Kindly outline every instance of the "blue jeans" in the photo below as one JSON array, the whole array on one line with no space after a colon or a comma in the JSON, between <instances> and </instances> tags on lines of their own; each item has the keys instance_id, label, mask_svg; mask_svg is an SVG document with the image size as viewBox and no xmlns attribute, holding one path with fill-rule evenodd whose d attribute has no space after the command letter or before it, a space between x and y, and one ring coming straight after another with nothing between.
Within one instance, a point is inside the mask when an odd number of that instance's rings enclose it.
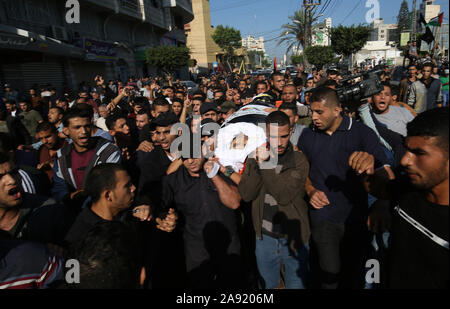
<instances>
[{"instance_id":1,"label":"blue jeans","mask_svg":"<svg viewBox=\"0 0 450 309\"><path fill-rule=\"evenodd\" d=\"M441 104L445 107L448 106L449 102L449 91L447 90L442 90L442 92L443 104Z\"/></svg>"},{"instance_id":2,"label":"blue jeans","mask_svg":"<svg viewBox=\"0 0 450 309\"><path fill-rule=\"evenodd\" d=\"M280 275L281 265L283 263L285 267L285 285L287 289L304 289L306 284L306 279L308 268L309 244L298 249L298 253L290 252L287 240L284 238L277 239L263 234L262 240L256 238L256 249L255 251L258 269L263 281L263 288L268 289L275 289L278 285Z\"/></svg>"}]
</instances>

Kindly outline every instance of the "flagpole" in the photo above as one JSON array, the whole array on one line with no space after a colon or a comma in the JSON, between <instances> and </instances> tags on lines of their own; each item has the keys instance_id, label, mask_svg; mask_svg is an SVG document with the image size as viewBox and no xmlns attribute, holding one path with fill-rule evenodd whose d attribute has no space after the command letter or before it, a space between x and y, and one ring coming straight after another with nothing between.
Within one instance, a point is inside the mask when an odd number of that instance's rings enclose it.
<instances>
[{"instance_id":1,"label":"flagpole","mask_svg":"<svg viewBox=\"0 0 450 309\"><path fill-rule=\"evenodd\" d=\"M436 43L439 43L439 39L438 36L440 32L440 28L442 27L438 27L437 31L436 29L435 41L434 46L436 46ZM432 54L432 60L433 58L434 54L433 56Z\"/></svg>"},{"instance_id":2,"label":"flagpole","mask_svg":"<svg viewBox=\"0 0 450 309\"><path fill-rule=\"evenodd\" d=\"M429 52L432 59L433 57L431 54L431 53L433 49L434 44L435 45L436 38L436 34L437 30L435 26L432 27L434 28L432 34L433 32L433 40L430 45L429 48Z\"/></svg>"}]
</instances>

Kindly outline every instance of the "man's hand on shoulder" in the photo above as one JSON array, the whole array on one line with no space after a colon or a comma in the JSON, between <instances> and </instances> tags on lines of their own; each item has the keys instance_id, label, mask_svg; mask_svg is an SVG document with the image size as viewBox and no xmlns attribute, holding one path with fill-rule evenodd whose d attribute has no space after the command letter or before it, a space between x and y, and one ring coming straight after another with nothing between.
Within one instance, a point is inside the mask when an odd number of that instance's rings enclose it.
<instances>
[{"instance_id":1,"label":"man's hand on shoulder","mask_svg":"<svg viewBox=\"0 0 450 309\"><path fill-rule=\"evenodd\" d=\"M143 143L142 141L137 149L137 151L149 152L153 151L154 147L152 143L148 141L143 141Z\"/></svg>"},{"instance_id":2,"label":"man's hand on shoulder","mask_svg":"<svg viewBox=\"0 0 450 309\"><path fill-rule=\"evenodd\" d=\"M355 151L349 158L349 164L353 171L354 171L359 175L365 174L369 175L373 175L375 170L374 165L375 159L374 161L374 156L366 152Z\"/></svg>"}]
</instances>

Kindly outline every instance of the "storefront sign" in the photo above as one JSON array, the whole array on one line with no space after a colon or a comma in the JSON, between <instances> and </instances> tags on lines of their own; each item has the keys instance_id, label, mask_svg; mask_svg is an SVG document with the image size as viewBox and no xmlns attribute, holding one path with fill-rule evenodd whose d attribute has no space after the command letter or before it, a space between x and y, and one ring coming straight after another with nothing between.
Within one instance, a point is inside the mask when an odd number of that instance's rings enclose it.
<instances>
[{"instance_id":1,"label":"storefront sign","mask_svg":"<svg viewBox=\"0 0 450 309\"><path fill-rule=\"evenodd\" d=\"M85 39L85 48L88 54L88 57L98 60L106 60L104 61L113 60L117 60L117 53L116 48L113 44L105 42L95 41L96 40Z\"/></svg>"},{"instance_id":2,"label":"storefront sign","mask_svg":"<svg viewBox=\"0 0 450 309\"><path fill-rule=\"evenodd\" d=\"M0 34L0 45L20 46L25 46L31 43L29 39L25 38L22 38L18 36L13 36L6 34Z\"/></svg>"},{"instance_id":3,"label":"storefront sign","mask_svg":"<svg viewBox=\"0 0 450 309\"><path fill-rule=\"evenodd\" d=\"M113 61L117 60L117 50L115 45L111 43L99 41L88 39L80 39L74 44L78 47L85 49L87 53L86 60L97 61Z\"/></svg>"}]
</instances>

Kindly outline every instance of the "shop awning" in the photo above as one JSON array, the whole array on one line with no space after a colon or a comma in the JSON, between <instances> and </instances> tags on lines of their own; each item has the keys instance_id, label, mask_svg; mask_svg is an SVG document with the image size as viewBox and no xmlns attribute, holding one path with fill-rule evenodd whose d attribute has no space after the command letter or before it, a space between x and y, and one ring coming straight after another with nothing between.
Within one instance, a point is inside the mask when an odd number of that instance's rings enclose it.
<instances>
[{"instance_id":1,"label":"shop awning","mask_svg":"<svg viewBox=\"0 0 450 309\"><path fill-rule=\"evenodd\" d=\"M7 49L28 51L45 53L73 58L85 59L86 51L73 45L67 44L55 39L14 27L5 25L0 25L0 49Z\"/></svg>"}]
</instances>

